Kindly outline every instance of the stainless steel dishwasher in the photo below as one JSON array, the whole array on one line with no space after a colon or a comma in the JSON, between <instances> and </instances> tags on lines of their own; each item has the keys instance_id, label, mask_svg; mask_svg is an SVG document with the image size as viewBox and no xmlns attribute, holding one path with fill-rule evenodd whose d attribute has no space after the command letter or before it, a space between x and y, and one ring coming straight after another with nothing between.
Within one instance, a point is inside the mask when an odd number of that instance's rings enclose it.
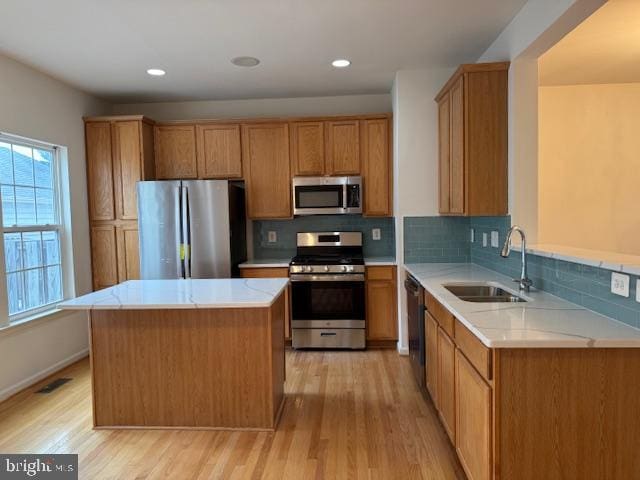
<instances>
[{"instance_id":1,"label":"stainless steel dishwasher","mask_svg":"<svg viewBox=\"0 0 640 480\"><path fill-rule=\"evenodd\" d=\"M408 274L404 283L407 297L409 353L412 367L416 380L420 387L424 387L426 382L425 375L425 343L424 320L424 289L416 279Z\"/></svg>"}]
</instances>

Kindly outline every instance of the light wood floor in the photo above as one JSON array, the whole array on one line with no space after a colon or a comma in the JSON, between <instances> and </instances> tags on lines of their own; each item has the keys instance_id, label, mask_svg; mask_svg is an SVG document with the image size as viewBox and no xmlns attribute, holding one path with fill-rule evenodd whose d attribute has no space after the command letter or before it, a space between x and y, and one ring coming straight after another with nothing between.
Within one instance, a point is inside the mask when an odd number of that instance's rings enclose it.
<instances>
[{"instance_id":1,"label":"light wood floor","mask_svg":"<svg viewBox=\"0 0 640 480\"><path fill-rule=\"evenodd\" d=\"M395 351L372 350L364 352L287 352L287 400L277 433L193 431L92 430L89 369L87 359L75 364L55 376L72 376L73 380L49 395L34 394L35 386L0 405L0 451L6 453L79 453L81 479L136 479L159 478L191 479L212 478L332 479L336 478L461 479L465 477L431 404L422 397L412 377L408 358L399 356Z\"/></svg>"}]
</instances>

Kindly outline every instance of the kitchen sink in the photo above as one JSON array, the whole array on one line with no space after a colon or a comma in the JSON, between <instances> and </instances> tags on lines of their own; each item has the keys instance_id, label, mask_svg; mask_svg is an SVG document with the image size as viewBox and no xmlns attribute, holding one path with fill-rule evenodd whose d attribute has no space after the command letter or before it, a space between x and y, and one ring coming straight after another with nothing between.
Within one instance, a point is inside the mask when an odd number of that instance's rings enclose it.
<instances>
[{"instance_id":1,"label":"kitchen sink","mask_svg":"<svg viewBox=\"0 0 640 480\"><path fill-rule=\"evenodd\" d=\"M502 287L486 284L456 284L454 285L444 285L445 288L463 301L479 303L509 303L526 302L525 299L501 288Z\"/></svg>"}]
</instances>

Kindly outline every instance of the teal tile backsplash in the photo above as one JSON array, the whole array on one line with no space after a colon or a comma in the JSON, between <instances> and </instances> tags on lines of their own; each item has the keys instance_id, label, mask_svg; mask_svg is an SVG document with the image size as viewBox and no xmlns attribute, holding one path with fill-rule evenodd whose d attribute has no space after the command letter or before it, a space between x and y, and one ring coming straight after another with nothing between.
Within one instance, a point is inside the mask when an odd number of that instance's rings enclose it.
<instances>
[{"instance_id":1,"label":"teal tile backsplash","mask_svg":"<svg viewBox=\"0 0 640 480\"><path fill-rule=\"evenodd\" d=\"M513 278L520 278L521 258L520 252L514 251L506 260L499 255L500 248L482 247L482 237L485 232L490 240L491 231L499 231L499 247L503 245L507 232L511 225L510 215L502 217L473 217L469 218L447 217L408 217L404 219L404 243L405 263L470 262L483 266ZM630 284L631 297L625 298L610 293L611 270L528 254L528 273L535 287L572 302L640 329L640 303L635 301L635 290L638 277L631 275ZM475 241L471 243L470 232L471 227L475 230Z\"/></svg>"},{"instance_id":2,"label":"teal tile backsplash","mask_svg":"<svg viewBox=\"0 0 640 480\"><path fill-rule=\"evenodd\" d=\"M289 259L296 254L296 233L301 232L328 231L361 231L363 235L363 248L365 256L370 257L390 256L395 258L395 234L394 219L387 217L374 218L357 215L315 215L311 216L302 216L287 220L271 220L253 221L253 235L254 259L277 258ZM371 232L372 228L381 228L381 239L373 241ZM277 235L277 242L272 243L268 242L268 231L275 231Z\"/></svg>"}]
</instances>

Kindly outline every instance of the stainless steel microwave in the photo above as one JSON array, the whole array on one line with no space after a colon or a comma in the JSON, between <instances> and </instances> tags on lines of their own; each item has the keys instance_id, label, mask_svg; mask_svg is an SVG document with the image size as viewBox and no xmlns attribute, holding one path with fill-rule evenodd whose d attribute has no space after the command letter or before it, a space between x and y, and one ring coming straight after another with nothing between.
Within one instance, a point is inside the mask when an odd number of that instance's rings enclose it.
<instances>
[{"instance_id":1,"label":"stainless steel microwave","mask_svg":"<svg viewBox=\"0 0 640 480\"><path fill-rule=\"evenodd\" d=\"M350 177L293 177L293 197L294 215L342 214L357 214L362 213L362 179L359 175Z\"/></svg>"}]
</instances>

